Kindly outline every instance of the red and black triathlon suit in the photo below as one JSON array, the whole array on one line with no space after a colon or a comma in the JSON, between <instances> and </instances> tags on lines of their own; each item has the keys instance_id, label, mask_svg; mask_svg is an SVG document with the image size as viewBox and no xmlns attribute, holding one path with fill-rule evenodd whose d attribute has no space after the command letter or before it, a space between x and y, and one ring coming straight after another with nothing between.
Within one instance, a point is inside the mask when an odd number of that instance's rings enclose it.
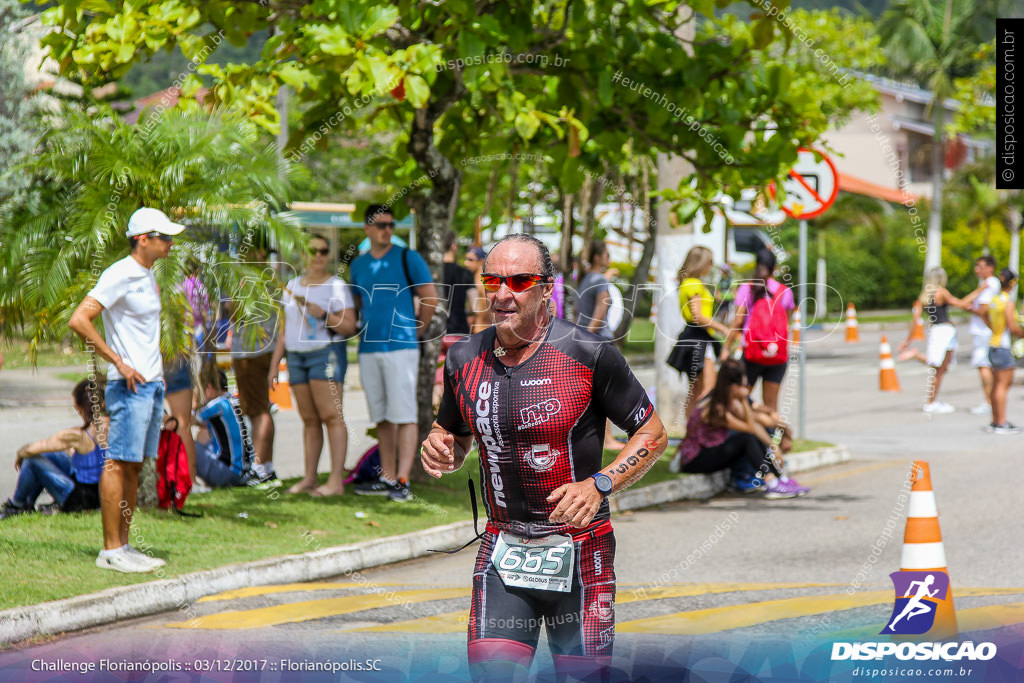
<instances>
[{"instance_id":1,"label":"red and black triathlon suit","mask_svg":"<svg viewBox=\"0 0 1024 683\"><path fill-rule=\"evenodd\" d=\"M554 318L543 343L531 357L515 367L504 366L494 355L496 333L493 327L455 343L448 352L444 370L444 392L437 418L438 425L458 436L474 435L480 454L481 480L488 521L475 566L468 636L470 644L481 639L506 639L536 647L542 622L546 624L553 655L610 656L614 634L615 546L607 500L603 501L592 523L585 530L547 521L557 505L545 499L561 485L584 480L601 469L606 419L610 419L631 436L654 415L654 406L619 351L608 341L564 320ZM505 586L491 560L499 530L516 535L520 541L558 534L572 535L576 558L571 593Z\"/></svg>"}]
</instances>

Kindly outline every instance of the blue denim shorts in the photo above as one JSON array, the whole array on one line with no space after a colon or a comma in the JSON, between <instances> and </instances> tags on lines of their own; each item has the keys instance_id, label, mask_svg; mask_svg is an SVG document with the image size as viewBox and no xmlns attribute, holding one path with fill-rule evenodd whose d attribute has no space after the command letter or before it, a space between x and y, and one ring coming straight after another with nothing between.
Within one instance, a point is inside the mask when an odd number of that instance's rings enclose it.
<instances>
[{"instance_id":1,"label":"blue denim shorts","mask_svg":"<svg viewBox=\"0 0 1024 683\"><path fill-rule=\"evenodd\" d=\"M186 357L180 357L164 367L164 381L166 386L165 393L170 394L185 390L190 390L193 388L191 370L189 362Z\"/></svg>"},{"instance_id":2,"label":"blue denim shorts","mask_svg":"<svg viewBox=\"0 0 1024 683\"><path fill-rule=\"evenodd\" d=\"M992 370L1004 370L1014 368L1016 364L1010 349L999 347L990 347L988 357Z\"/></svg>"},{"instance_id":3,"label":"blue denim shorts","mask_svg":"<svg viewBox=\"0 0 1024 683\"><path fill-rule=\"evenodd\" d=\"M130 391L125 380L116 380L107 382L105 394L106 403L110 417L108 459L137 463L141 463L144 457L156 458L163 415L164 383L160 380L136 384L134 392Z\"/></svg>"},{"instance_id":4,"label":"blue denim shorts","mask_svg":"<svg viewBox=\"0 0 1024 683\"><path fill-rule=\"evenodd\" d=\"M287 351L288 378L291 385L308 384L310 380L334 381L343 384L347 369L347 348L344 342L336 342L315 351L305 352Z\"/></svg>"}]
</instances>

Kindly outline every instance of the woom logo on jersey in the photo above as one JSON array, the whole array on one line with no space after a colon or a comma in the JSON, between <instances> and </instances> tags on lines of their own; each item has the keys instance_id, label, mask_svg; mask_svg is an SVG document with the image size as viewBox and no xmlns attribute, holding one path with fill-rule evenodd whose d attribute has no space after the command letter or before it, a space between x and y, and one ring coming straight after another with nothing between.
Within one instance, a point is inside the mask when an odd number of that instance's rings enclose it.
<instances>
[{"instance_id":1,"label":"woom logo on jersey","mask_svg":"<svg viewBox=\"0 0 1024 683\"><path fill-rule=\"evenodd\" d=\"M526 456L527 463L535 470L539 472L544 472L550 469L555 463L560 453L558 450L551 450L549 444L541 444L537 445L533 445L530 452Z\"/></svg>"},{"instance_id":2,"label":"woom logo on jersey","mask_svg":"<svg viewBox=\"0 0 1024 683\"><path fill-rule=\"evenodd\" d=\"M559 400L555 398L550 398L540 403L521 409L521 416L522 424L517 427L518 431L543 424L553 415L558 413L561 408L561 404Z\"/></svg>"},{"instance_id":3,"label":"woom logo on jersey","mask_svg":"<svg viewBox=\"0 0 1024 683\"><path fill-rule=\"evenodd\" d=\"M542 386L547 385L552 383L552 378L543 378L541 379L524 380L520 382L520 385L524 387L537 386Z\"/></svg>"}]
</instances>

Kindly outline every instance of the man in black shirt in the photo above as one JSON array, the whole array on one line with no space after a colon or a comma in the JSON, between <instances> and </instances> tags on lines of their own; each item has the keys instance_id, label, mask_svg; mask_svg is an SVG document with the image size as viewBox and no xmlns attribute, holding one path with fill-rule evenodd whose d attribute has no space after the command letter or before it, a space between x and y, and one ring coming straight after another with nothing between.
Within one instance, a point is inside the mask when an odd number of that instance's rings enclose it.
<instances>
[{"instance_id":1,"label":"man in black shirt","mask_svg":"<svg viewBox=\"0 0 1024 683\"><path fill-rule=\"evenodd\" d=\"M469 270L457 263L458 246L456 236L453 231L449 231L445 237L443 263L443 283L448 304L448 314L446 334L453 335L467 335L471 332L467 315L467 295L474 287L473 275Z\"/></svg>"},{"instance_id":2,"label":"man in black shirt","mask_svg":"<svg viewBox=\"0 0 1024 683\"><path fill-rule=\"evenodd\" d=\"M468 647L471 673L476 680L509 680L522 678L529 671L542 623L546 625L557 674L588 678L608 672L614 635L615 549L607 497L639 480L663 452L667 442L664 427L646 393L615 346L571 323L551 317L549 304L553 289L553 266L546 247L533 236L514 234L500 241L487 256L482 277L494 326L454 344L448 352L444 372L444 393L435 424L423 444L421 459L425 470L435 478L460 468L475 438L479 449L482 487L488 522L474 571ZM601 467L605 419L611 419L631 437L611 465Z\"/></svg>"}]
</instances>

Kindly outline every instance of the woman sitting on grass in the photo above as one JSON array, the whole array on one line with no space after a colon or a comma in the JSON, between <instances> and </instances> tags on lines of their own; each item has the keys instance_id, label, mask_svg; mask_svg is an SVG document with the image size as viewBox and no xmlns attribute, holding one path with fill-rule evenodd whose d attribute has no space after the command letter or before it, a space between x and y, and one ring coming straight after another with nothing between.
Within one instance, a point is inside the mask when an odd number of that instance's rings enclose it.
<instances>
[{"instance_id":1,"label":"woman sitting on grass","mask_svg":"<svg viewBox=\"0 0 1024 683\"><path fill-rule=\"evenodd\" d=\"M16 454L15 467L19 474L14 495L4 503L0 513L0 519L34 511L36 500L43 490L49 491L56 504L46 511L71 512L100 508L98 485L106 455L106 443L109 423L104 400L103 378L81 380L74 388L72 394L76 410L85 422L83 426L63 430L45 439L21 447Z\"/></svg>"},{"instance_id":2,"label":"woman sitting on grass","mask_svg":"<svg viewBox=\"0 0 1024 683\"><path fill-rule=\"evenodd\" d=\"M783 475L778 450L763 423L772 419L768 413L759 414L751 405L749 399L750 390L742 362L731 359L722 362L715 385L708 398L697 406L689 419L686 436L679 447L677 457L683 473L708 473L731 468L733 486L743 492L763 491L767 498L790 498L806 494L810 490Z\"/></svg>"}]
</instances>

